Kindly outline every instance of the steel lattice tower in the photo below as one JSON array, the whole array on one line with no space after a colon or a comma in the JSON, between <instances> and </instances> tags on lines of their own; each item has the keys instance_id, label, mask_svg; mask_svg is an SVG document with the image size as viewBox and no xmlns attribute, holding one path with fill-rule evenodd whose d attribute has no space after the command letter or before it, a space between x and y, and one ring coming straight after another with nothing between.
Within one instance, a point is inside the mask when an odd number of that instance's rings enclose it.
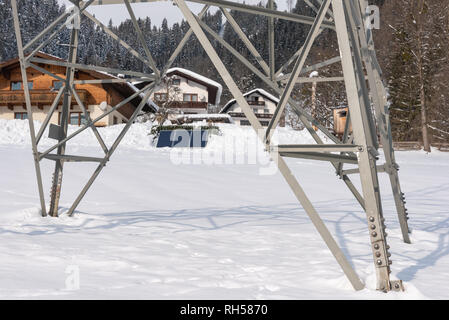
<instances>
[{"instance_id":1,"label":"steel lattice tower","mask_svg":"<svg viewBox=\"0 0 449 320\"><path fill-rule=\"evenodd\" d=\"M113 154L130 127L149 99L154 89L161 81L186 44L193 35L197 38L225 83L262 141L288 184L356 291L365 287L332 236L285 161L286 157L310 159L329 162L335 167L337 174L353 194L366 213L369 236L377 277L377 290L403 290L402 281L390 279L390 256L377 172L385 172L389 176L404 241L410 243L404 195L401 191L393 147L386 90L382 81L382 73L376 58L372 30L365 27L366 9L369 3L365 0L316 0L319 6L308 0L304 0L316 13L315 17L306 16L274 10L274 0L269 0L267 8L220 0L92 0L86 1L70 0L75 6L50 24L28 44L23 45L16 0L11 0L13 16L23 83L27 83L27 69L31 68L64 82L64 86L60 89L42 126L36 135L33 121L29 88L24 88L42 215L47 215L40 165L41 160L47 159L55 162L49 214L57 217L64 163L72 161L91 162L99 163L97 168L70 208L69 215L73 214L78 205ZM122 70L76 63L80 28L72 27L67 62L38 58L35 54L53 40L68 24L80 19L80 15L84 15L151 69L153 73L149 74L133 70ZM341 63L343 74L342 79L316 78L312 81L344 81L348 101L349 113L343 138L339 139L309 114L290 97L296 84L311 81L300 75L337 63ZM158 69L130 4L139 2L151 4L160 1L171 1L182 13L190 28L162 70ZM74 76L76 70L94 70L131 76L125 79L83 80L83 83L95 83L143 81L152 82L96 119L91 119L74 87L78 82ZM275 113L265 131L206 34L210 36L281 97ZM85 10L90 6L125 4L129 13L145 55L139 53ZM298 50L281 69L275 70L275 28L274 19L283 19L312 26L304 43L298 45ZM273 145L271 138L288 103L317 142L313 145ZM231 14L229 9L266 17L268 21L269 62L265 61ZM143 99L111 147L107 147L94 124L141 94ZM217 7L222 11L228 22L258 63L257 67L225 41L201 19L211 7ZM340 56L306 67L305 62L316 39L324 29L334 30L338 40ZM88 128L93 131L104 153L102 157L87 157L65 154L66 145L73 138ZM58 131L58 143L44 151L38 151L38 145L51 117L62 98L61 125L53 128ZM72 134L67 133L69 112L73 96L89 121ZM60 77L38 66L39 63L66 67L66 78ZM205 4L203 9L197 16L187 7L187 2ZM360 176L362 191L358 191L349 177L352 173ZM385 155L385 164L378 165L379 139ZM325 145L313 127L317 128L334 143ZM356 169L343 169L346 163L359 165ZM291 72L284 74L292 66Z\"/></svg>"}]
</instances>

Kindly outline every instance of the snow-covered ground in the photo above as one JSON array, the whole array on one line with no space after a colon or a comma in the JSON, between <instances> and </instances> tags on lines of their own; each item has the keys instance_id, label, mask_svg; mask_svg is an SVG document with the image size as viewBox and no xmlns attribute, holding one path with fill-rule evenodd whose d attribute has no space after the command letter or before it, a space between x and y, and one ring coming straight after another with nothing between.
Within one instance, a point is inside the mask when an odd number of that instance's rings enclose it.
<instances>
[{"instance_id":1,"label":"snow-covered ground","mask_svg":"<svg viewBox=\"0 0 449 320\"><path fill-rule=\"evenodd\" d=\"M182 299L449 299L449 211L447 203L449 187L449 154L436 151L429 155L422 152L397 152L397 158L401 168L400 175L410 213L413 245L407 245L402 242L387 177L381 174L384 207L393 261L393 276L404 280L406 292L385 294L376 292L374 270L364 214L343 183L335 177L334 169L328 164L303 160L286 160L367 287L361 292L354 291L280 174L260 174L268 164L263 161L243 161L238 164L178 164L169 150L158 150L151 146L148 125L140 124L134 125L118 150L82 202L75 217L43 218L39 216L38 199L26 121L0 121L0 298L70 299L68 298ZM61 203L65 212L94 169L96 165L67 163L65 172ZM243 141L254 135L249 128L238 128L232 125L222 125L223 136L213 136L206 151L232 150L225 142L232 136ZM75 140L68 153L95 155L99 150L92 134L87 132ZM281 143L312 143L306 133L283 129L276 135ZM43 160L44 188L49 195L52 162ZM123 125L99 130L109 145ZM42 142L42 150L52 142L45 137ZM195 152L188 151L183 157L194 156Z\"/></svg>"}]
</instances>

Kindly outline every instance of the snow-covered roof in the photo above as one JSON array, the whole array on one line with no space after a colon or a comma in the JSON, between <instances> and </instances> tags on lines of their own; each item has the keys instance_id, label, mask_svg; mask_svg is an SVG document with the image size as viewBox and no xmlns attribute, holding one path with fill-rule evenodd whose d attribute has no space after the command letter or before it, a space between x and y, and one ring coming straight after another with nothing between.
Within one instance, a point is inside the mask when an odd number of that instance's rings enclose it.
<instances>
[{"instance_id":1,"label":"snow-covered roof","mask_svg":"<svg viewBox=\"0 0 449 320\"><path fill-rule=\"evenodd\" d=\"M267 92L266 90L259 88L257 88L248 92L243 95L245 97L249 96L255 93L258 93L268 99L277 104L279 103L280 99ZM236 104L236 99L232 99L223 107L219 113L223 113L227 112L231 105L232 106L235 102Z\"/></svg>"},{"instance_id":2,"label":"snow-covered roof","mask_svg":"<svg viewBox=\"0 0 449 320\"><path fill-rule=\"evenodd\" d=\"M209 95L210 99L216 101L208 101L212 104L218 106L220 103L223 90L223 86L219 83L211 79L190 70L178 67L174 67L167 70L166 75L175 74L183 75L186 77L206 86L215 88L215 90L209 91ZM136 82L131 83L136 86L144 83L148 83L151 81L139 81Z\"/></svg>"}]
</instances>

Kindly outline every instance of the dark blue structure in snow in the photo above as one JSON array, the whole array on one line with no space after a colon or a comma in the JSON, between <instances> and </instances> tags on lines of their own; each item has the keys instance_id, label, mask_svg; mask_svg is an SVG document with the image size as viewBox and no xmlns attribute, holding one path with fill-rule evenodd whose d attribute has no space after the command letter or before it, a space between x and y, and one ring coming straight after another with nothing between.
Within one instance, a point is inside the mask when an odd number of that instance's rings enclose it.
<instances>
[{"instance_id":1,"label":"dark blue structure in snow","mask_svg":"<svg viewBox=\"0 0 449 320\"><path fill-rule=\"evenodd\" d=\"M208 130L199 129L189 130L185 130L179 129L177 130L164 130L160 131L158 140L157 145L158 148L166 147L177 148L202 148L206 147L208 140Z\"/></svg>"}]
</instances>

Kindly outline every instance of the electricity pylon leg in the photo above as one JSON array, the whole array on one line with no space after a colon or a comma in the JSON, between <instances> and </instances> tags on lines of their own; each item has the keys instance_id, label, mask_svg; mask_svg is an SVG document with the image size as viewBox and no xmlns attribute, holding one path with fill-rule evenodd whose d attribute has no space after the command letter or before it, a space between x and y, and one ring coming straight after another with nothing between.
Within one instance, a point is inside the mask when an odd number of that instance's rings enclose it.
<instances>
[{"instance_id":1,"label":"electricity pylon leg","mask_svg":"<svg viewBox=\"0 0 449 320\"><path fill-rule=\"evenodd\" d=\"M356 145L360 146L358 154L358 158L361 182L365 201L366 212L369 234L377 278L377 289L383 291L403 289L401 281L390 281L390 258L389 247L387 243L384 220L381 206L379 204L378 194L374 187L378 185L378 181L376 161L376 156L374 152L374 147L368 137L370 124L366 122L362 114L362 105L364 97L359 96L364 92L357 80L358 75L356 73L362 70L356 70L354 59L358 58L356 53L353 59L355 48L351 51L347 17L344 4L342 0L332 0L332 4L336 25L336 30L340 49L342 57L342 63L349 106L353 128L354 141Z\"/></svg>"},{"instance_id":2,"label":"electricity pylon leg","mask_svg":"<svg viewBox=\"0 0 449 320\"><path fill-rule=\"evenodd\" d=\"M367 72L370 89L377 121L378 128L386 163L385 168L389 177L402 234L404 242L411 243L409 234L408 217L407 210L405 206L405 197L401 189L398 172L400 168L396 162L393 145L388 103L387 94L381 75L381 70L379 65L374 47L372 30L365 27L363 19L354 19L354 24L358 31L358 35L361 47L361 52ZM347 6L351 13L352 17L364 16L363 14L366 10L367 2L364 0L350 2Z\"/></svg>"},{"instance_id":3,"label":"electricity pylon leg","mask_svg":"<svg viewBox=\"0 0 449 320\"><path fill-rule=\"evenodd\" d=\"M74 80L75 69L71 67L67 67L62 109L60 120L59 141L63 140L67 137L67 133L70 116L70 111L72 96L70 89ZM49 214L54 217L58 217L59 202L61 193L64 165L64 161L60 159L56 159L55 164L55 168L53 176L50 198L50 209ZM74 25L71 34L69 49L69 56L68 61L72 63L76 63L78 47L79 29ZM64 143L58 147L57 154L59 156L65 155L66 143Z\"/></svg>"}]
</instances>

